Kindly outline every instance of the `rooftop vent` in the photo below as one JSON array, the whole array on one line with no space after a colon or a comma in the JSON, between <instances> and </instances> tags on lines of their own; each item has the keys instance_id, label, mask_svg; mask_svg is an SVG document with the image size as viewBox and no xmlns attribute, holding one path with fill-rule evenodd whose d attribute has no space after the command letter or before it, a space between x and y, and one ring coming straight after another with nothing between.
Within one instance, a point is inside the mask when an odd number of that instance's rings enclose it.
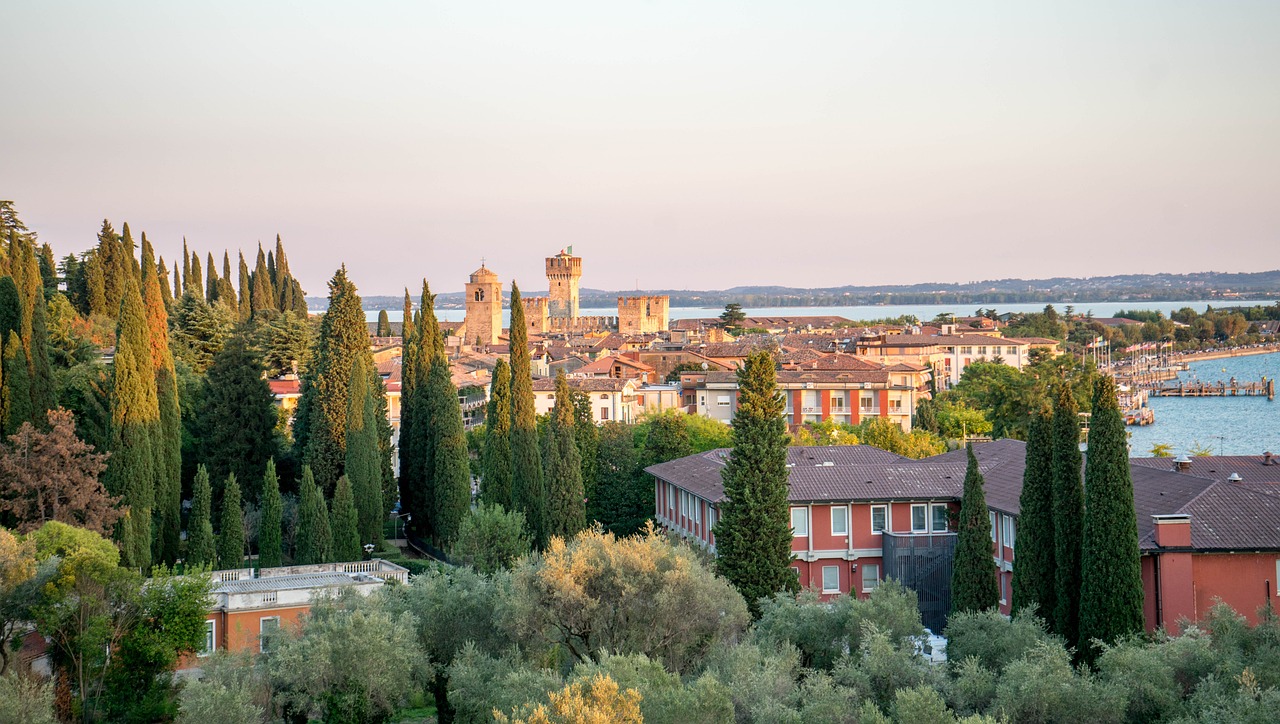
<instances>
[{"instance_id":1,"label":"rooftop vent","mask_svg":"<svg viewBox=\"0 0 1280 724\"><path fill-rule=\"evenodd\" d=\"M1263 465L1274 465L1275 463L1274 457L1272 453L1268 451L1263 453Z\"/></svg>"},{"instance_id":2,"label":"rooftop vent","mask_svg":"<svg viewBox=\"0 0 1280 724\"><path fill-rule=\"evenodd\" d=\"M1185 454L1183 454L1174 461L1174 470L1180 472L1185 472L1191 469L1191 459Z\"/></svg>"},{"instance_id":3,"label":"rooftop vent","mask_svg":"<svg viewBox=\"0 0 1280 724\"><path fill-rule=\"evenodd\" d=\"M1233 473L1226 479L1230 482L1237 483L1242 482L1241 476L1237 473Z\"/></svg>"}]
</instances>

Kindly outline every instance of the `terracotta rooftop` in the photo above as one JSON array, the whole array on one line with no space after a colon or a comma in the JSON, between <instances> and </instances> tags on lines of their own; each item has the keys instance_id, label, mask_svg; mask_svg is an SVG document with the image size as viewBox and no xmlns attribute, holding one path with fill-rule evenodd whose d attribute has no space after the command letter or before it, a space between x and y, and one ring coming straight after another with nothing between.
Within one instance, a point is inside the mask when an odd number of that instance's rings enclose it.
<instances>
[{"instance_id":1,"label":"terracotta rooftop","mask_svg":"<svg viewBox=\"0 0 1280 724\"><path fill-rule=\"evenodd\" d=\"M631 380L626 380L614 378L581 378L569 377L567 381L571 389L589 392L621 392ZM551 378L534 378L533 383L533 391L538 392L553 392L555 388L555 380Z\"/></svg>"}]
</instances>

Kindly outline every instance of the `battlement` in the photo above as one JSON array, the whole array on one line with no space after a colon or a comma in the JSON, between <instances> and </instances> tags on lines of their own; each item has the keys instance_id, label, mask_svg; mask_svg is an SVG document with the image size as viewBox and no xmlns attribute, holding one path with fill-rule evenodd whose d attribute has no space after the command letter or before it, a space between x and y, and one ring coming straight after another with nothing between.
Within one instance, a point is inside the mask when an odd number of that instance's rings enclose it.
<instances>
[{"instance_id":1,"label":"battlement","mask_svg":"<svg viewBox=\"0 0 1280 724\"><path fill-rule=\"evenodd\" d=\"M618 297L618 331L624 334L645 334L665 331L669 323L669 297L665 295Z\"/></svg>"},{"instance_id":2,"label":"battlement","mask_svg":"<svg viewBox=\"0 0 1280 724\"><path fill-rule=\"evenodd\" d=\"M546 275L550 278L554 276L560 277L569 276L576 278L581 277L582 271L582 261L580 257L573 256L562 252L556 256L545 258Z\"/></svg>"}]
</instances>

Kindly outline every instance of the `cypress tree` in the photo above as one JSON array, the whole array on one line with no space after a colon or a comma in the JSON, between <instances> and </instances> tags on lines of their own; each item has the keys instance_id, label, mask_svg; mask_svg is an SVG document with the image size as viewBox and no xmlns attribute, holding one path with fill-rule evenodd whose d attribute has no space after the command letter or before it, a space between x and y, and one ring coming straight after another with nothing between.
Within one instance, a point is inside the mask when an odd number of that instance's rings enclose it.
<instances>
[{"instance_id":1,"label":"cypress tree","mask_svg":"<svg viewBox=\"0 0 1280 724\"><path fill-rule=\"evenodd\" d=\"M584 391L574 391L572 395L575 424L575 440L582 463L581 472L584 494L588 501L594 498L598 484L599 470L598 452L600 435L594 420L590 394ZM591 517L587 512L587 521Z\"/></svg>"},{"instance_id":2,"label":"cypress tree","mask_svg":"<svg viewBox=\"0 0 1280 724\"><path fill-rule=\"evenodd\" d=\"M240 322L246 322L252 317L252 304L251 300L252 288L247 264L241 251L239 255L238 280L239 297L238 302L238 317Z\"/></svg>"},{"instance_id":3,"label":"cypress tree","mask_svg":"<svg viewBox=\"0 0 1280 724\"><path fill-rule=\"evenodd\" d=\"M345 455L345 431L349 400L349 380L353 359L359 357L372 367L368 341L368 331L360 298L343 265L330 282L329 307L322 320L313 353L303 376L302 392L295 424L295 443L303 463L310 465L322 490L330 490L342 472ZM307 420L300 426L296 422L305 415Z\"/></svg>"},{"instance_id":4,"label":"cypress tree","mask_svg":"<svg viewBox=\"0 0 1280 724\"><path fill-rule=\"evenodd\" d=\"M193 253L191 257L190 273L185 278L187 283L186 290L195 296L198 300L207 301L205 287L202 274L201 264L198 258L198 253Z\"/></svg>"},{"instance_id":5,"label":"cypress tree","mask_svg":"<svg viewBox=\"0 0 1280 724\"><path fill-rule=\"evenodd\" d=\"M271 284L263 250L259 243L257 260L252 277L253 285L251 303L252 311L255 317L262 311L275 308L275 298L271 289Z\"/></svg>"},{"instance_id":6,"label":"cypress tree","mask_svg":"<svg viewBox=\"0 0 1280 724\"><path fill-rule=\"evenodd\" d=\"M132 276L135 282L140 284L140 265L138 260L135 256L135 244L128 223L124 223L122 227L120 253L117 258L118 268L117 272L122 278ZM122 282L120 286L123 295L124 284Z\"/></svg>"},{"instance_id":7,"label":"cypress tree","mask_svg":"<svg viewBox=\"0 0 1280 724\"><path fill-rule=\"evenodd\" d=\"M18 332L10 330L0 346L0 366L3 379L3 433L6 438L16 432L24 422L29 422L32 418L31 391L30 376L26 357Z\"/></svg>"},{"instance_id":8,"label":"cypress tree","mask_svg":"<svg viewBox=\"0 0 1280 724\"><path fill-rule=\"evenodd\" d=\"M228 282L231 280L231 269L228 250L224 250L224 257L222 267L221 279ZM232 302L235 302L234 297Z\"/></svg>"},{"instance_id":9,"label":"cypress tree","mask_svg":"<svg viewBox=\"0 0 1280 724\"><path fill-rule=\"evenodd\" d=\"M283 509L274 460L269 460L263 479L261 499L262 518L259 535L259 568L266 568L282 566L282 521Z\"/></svg>"},{"instance_id":10,"label":"cypress tree","mask_svg":"<svg viewBox=\"0 0 1280 724\"><path fill-rule=\"evenodd\" d=\"M123 291L120 287L122 279L119 273L121 252L119 251L120 239L107 219L104 219L103 226L98 235L99 240L97 258L100 263L103 287L103 307L99 310L94 310L113 317L119 312Z\"/></svg>"},{"instance_id":11,"label":"cypress tree","mask_svg":"<svg viewBox=\"0 0 1280 724\"><path fill-rule=\"evenodd\" d=\"M511 426L511 373L506 361L500 358L496 363L493 372L487 409L482 467L481 498L489 504L498 504L510 510L512 503L512 460L510 434Z\"/></svg>"},{"instance_id":12,"label":"cypress tree","mask_svg":"<svg viewBox=\"0 0 1280 724\"><path fill-rule=\"evenodd\" d=\"M376 330L376 336L381 337L388 337L392 336L389 318L387 311L384 309L379 311Z\"/></svg>"},{"instance_id":13,"label":"cypress tree","mask_svg":"<svg viewBox=\"0 0 1280 724\"><path fill-rule=\"evenodd\" d=\"M90 253L85 263L87 306L89 316L108 316L105 294L105 275L100 253L95 251Z\"/></svg>"},{"instance_id":14,"label":"cypress tree","mask_svg":"<svg viewBox=\"0 0 1280 724\"><path fill-rule=\"evenodd\" d=\"M151 568L152 510L155 500L156 458L153 447L160 418L155 375L152 365L150 333L145 309L137 281L127 274L117 324L117 341L113 367L113 385L110 397L111 421L111 444L105 483L108 492L121 497L130 510L120 527L119 536L124 560L127 566L145 571Z\"/></svg>"},{"instance_id":15,"label":"cypress tree","mask_svg":"<svg viewBox=\"0 0 1280 724\"><path fill-rule=\"evenodd\" d=\"M174 303L174 297L171 289L169 285L169 272L165 261L162 256L158 258L157 267L157 273L160 289L161 297L167 310L171 310Z\"/></svg>"},{"instance_id":16,"label":"cypress tree","mask_svg":"<svg viewBox=\"0 0 1280 724\"><path fill-rule=\"evenodd\" d=\"M362 549L359 536L358 515L353 498L353 492L348 478L344 475L337 482L331 513L331 528L333 536L333 556L335 561L342 562L358 561L362 559Z\"/></svg>"},{"instance_id":17,"label":"cypress tree","mask_svg":"<svg viewBox=\"0 0 1280 724\"><path fill-rule=\"evenodd\" d=\"M1014 557L1017 568L1013 581L1012 609L1015 613L1034 606L1042 619L1052 618L1056 607L1056 576L1054 558L1053 475L1053 458L1052 413L1046 409L1032 416L1029 428Z\"/></svg>"},{"instance_id":18,"label":"cypress tree","mask_svg":"<svg viewBox=\"0 0 1280 724\"><path fill-rule=\"evenodd\" d=\"M469 453L457 391L452 382L448 359L440 349L432 363L426 387L427 424L432 428L431 443L435 446L431 457L432 531L442 548L450 548L471 505L471 487Z\"/></svg>"},{"instance_id":19,"label":"cypress tree","mask_svg":"<svg viewBox=\"0 0 1280 724\"><path fill-rule=\"evenodd\" d=\"M10 275L0 276L0 343L4 342L10 331L20 334L23 304L14 278Z\"/></svg>"},{"instance_id":20,"label":"cypress tree","mask_svg":"<svg viewBox=\"0 0 1280 724\"><path fill-rule=\"evenodd\" d=\"M188 524L188 538L186 558L189 567L212 565L216 563L217 551L212 522L212 492L208 470L204 465L199 465L193 481L193 499Z\"/></svg>"},{"instance_id":21,"label":"cypress tree","mask_svg":"<svg viewBox=\"0 0 1280 724\"><path fill-rule=\"evenodd\" d=\"M402 513L422 515L423 502L418 495L422 474L419 457L414 443L416 436L415 424L416 416L414 403L418 362L418 349L413 335L411 302L405 316L404 329L405 335L402 342L400 435L398 448L399 464L399 496ZM411 527L419 531L425 529L427 522L424 517L416 522L410 521Z\"/></svg>"},{"instance_id":22,"label":"cypress tree","mask_svg":"<svg viewBox=\"0 0 1280 724\"><path fill-rule=\"evenodd\" d=\"M227 477L223 489L218 540L218 564L221 569L234 569L244 567L244 536L240 487L233 473Z\"/></svg>"},{"instance_id":23,"label":"cypress tree","mask_svg":"<svg viewBox=\"0 0 1280 724\"><path fill-rule=\"evenodd\" d=\"M175 267L173 271L173 301L175 302L181 298L185 289L182 285L183 279L180 274L175 261Z\"/></svg>"},{"instance_id":24,"label":"cypress tree","mask_svg":"<svg viewBox=\"0 0 1280 724\"><path fill-rule=\"evenodd\" d=\"M208 251L206 265L206 292L205 296L209 303L212 304L218 301L218 282L219 278L212 253Z\"/></svg>"},{"instance_id":25,"label":"cypress tree","mask_svg":"<svg viewBox=\"0 0 1280 724\"><path fill-rule=\"evenodd\" d=\"M187 290L190 286L192 277L191 256L188 247L187 241L184 236L183 241L183 255L182 280L186 282L186 286L184 286L179 290L175 289L175 297L181 297Z\"/></svg>"},{"instance_id":26,"label":"cypress tree","mask_svg":"<svg viewBox=\"0 0 1280 724\"><path fill-rule=\"evenodd\" d=\"M406 286L404 297L402 323L402 342L407 345L410 338L413 332L413 307L410 294Z\"/></svg>"},{"instance_id":27,"label":"cypress tree","mask_svg":"<svg viewBox=\"0 0 1280 724\"><path fill-rule=\"evenodd\" d=\"M373 371L370 376L371 382L371 392L374 405L373 418L378 448L378 463L381 475L381 519L385 521L397 504L398 497L398 481L396 480L392 461L394 452L393 439L394 432L389 417L389 401L386 384L379 373Z\"/></svg>"},{"instance_id":28,"label":"cypress tree","mask_svg":"<svg viewBox=\"0 0 1280 724\"><path fill-rule=\"evenodd\" d=\"M1055 586L1055 606L1050 629L1069 642L1077 642L1079 637L1079 617L1080 563L1084 506L1077 406L1069 386L1064 380L1058 386L1053 415L1053 495Z\"/></svg>"},{"instance_id":29,"label":"cypress tree","mask_svg":"<svg viewBox=\"0 0 1280 724\"><path fill-rule=\"evenodd\" d=\"M57 408L56 384L51 363L49 338L47 326L47 305L42 291L38 291L32 305L32 336L29 351L31 366L31 388L33 415L32 423L43 430L47 426L47 411Z\"/></svg>"},{"instance_id":30,"label":"cypress tree","mask_svg":"<svg viewBox=\"0 0 1280 724\"><path fill-rule=\"evenodd\" d=\"M1119 408L1114 379L1102 374L1095 383L1085 474L1085 512L1081 561L1080 626L1079 651L1090 662L1100 653L1091 643L1095 638L1109 645L1128 635L1142 633L1144 626L1144 598L1134 497L1125 427Z\"/></svg>"},{"instance_id":31,"label":"cypress tree","mask_svg":"<svg viewBox=\"0 0 1280 724\"><path fill-rule=\"evenodd\" d=\"M411 527L422 534L432 534L437 511L434 486L434 478L436 471L435 458L439 437L439 422L433 418L432 398L428 383L431 369L439 358L443 358L443 344L439 342L439 327L434 310L434 297L424 279L420 304L419 323L415 325L411 343L406 355L411 379L408 398L402 390L402 406L409 411L411 423L407 436L402 430L401 441L407 448L408 468L402 467L402 492L408 492L412 518Z\"/></svg>"},{"instance_id":32,"label":"cypress tree","mask_svg":"<svg viewBox=\"0 0 1280 724\"><path fill-rule=\"evenodd\" d=\"M999 600L999 590L996 567L992 553L992 529L984 491L984 481L970 442L967 446L968 465L965 475L951 585L952 612L981 612L997 607Z\"/></svg>"},{"instance_id":33,"label":"cypress tree","mask_svg":"<svg viewBox=\"0 0 1280 724\"><path fill-rule=\"evenodd\" d=\"M347 422L345 430L346 439L345 474L351 484L357 510L360 542L379 544L382 539L382 492L381 481L382 471L379 459L375 406L370 388L370 377L375 374L359 356L352 360L349 383L349 400Z\"/></svg>"},{"instance_id":34,"label":"cypress tree","mask_svg":"<svg viewBox=\"0 0 1280 724\"><path fill-rule=\"evenodd\" d=\"M275 436L277 417L273 394L264 378L260 358L249 347L243 336L237 335L227 342L214 358L203 381L200 411L191 427L200 459L210 470L215 479L221 479L231 472L244 481L261 481L266 467L277 451ZM246 498L257 503L260 497L255 485L246 489Z\"/></svg>"},{"instance_id":35,"label":"cypress tree","mask_svg":"<svg viewBox=\"0 0 1280 724\"><path fill-rule=\"evenodd\" d=\"M271 250L268 249L266 259L267 263L268 277L270 283L270 287L273 293L273 303L278 297L279 279L273 253Z\"/></svg>"},{"instance_id":36,"label":"cypress tree","mask_svg":"<svg viewBox=\"0 0 1280 724\"><path fill-rule=\"evenodd\" d=\"M797 592L800 584L790 567L792 538L788 500L789 486L786 459L788 441L783 413L785 407L782 395L777 391L774 361L766 350L750 355L738 371L739 405L732 427L732 451L722 472L725 500L720 508L721 516L713 528L717 543L717 570L743 594L753 615L759 617L759 600L778 592Z\"/></svg>"},{"instance_id":37,"label":"cypress tree","mask_svg":"<svg viewBox=\"0 0 1280 724\"><path fill-rule=\"evenodd\" d=\"M164 287L153 262L153 250L144 232L142 239L142 296L145 304L150 345L150 362L155 381L159 418L157 433L152 441L155 464L154 501L155 537L153 544L154 560L171 565L179 555L181 496L181 464L182 424L175 366L168 339L168 316L162 292Z\"/></svg>"},{"instance_id":38,"label":"cypress tree","mask_svg":"<svg viewBox=\"0 0 1280 724\"><path fill-rule=\"evenodd\" d=\"M572 392L562 370L556 377L555 401L549 428L550 434L546 464L547 507L546 514L548 536L557 536L568 540L586 527L584 492L582 476L582 461L575 437L575 412Z\"/></svg>"},{"instance_id":39,"label":"cypress tree","mask_svg":"<svg viewBox=\"0 0 1280 724\"><path fill-rule=\"evenodd\" d=\"M322 494L314 479L310 467L304 466L300 483L300 496L295 562L302 565L329 562L332 558L332 538L329 517Z\"/></svg>"},{"instance_id":40,"label":"cypress tree","mask_svg":"<svg viewBox=\"0 0 1280 724\"><path fill-rule=\"evenodd\" d=\"M278 233L276 239L274 262L276 267L278 307L281 311L287 311L291 309L294 287L296 283L292 276L288 266L288 261L283 248L281 237Z\"/></svg>"},{"instance_id":41,"label":"cypress tree","mask_svg":"<svg viewBox=\"0 0 1280 724\"><path fill-rule=\"evenodd\" d=\"M511 317L509 335L510 342L512 427L510 432L512 463L512 502L516 509L524 513L536 546L542 547L548 539L545 511L545 492L532 385L532 374L524 312L518 287L513 280L511 298Z\"/></svg>"}]
</instances>

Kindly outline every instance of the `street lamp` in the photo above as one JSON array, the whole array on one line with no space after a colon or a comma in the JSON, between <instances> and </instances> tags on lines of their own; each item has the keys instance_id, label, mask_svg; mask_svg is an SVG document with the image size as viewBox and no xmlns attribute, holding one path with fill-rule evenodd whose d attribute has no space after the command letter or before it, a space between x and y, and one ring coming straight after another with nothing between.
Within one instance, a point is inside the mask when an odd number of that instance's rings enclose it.
<instances>
[{"instance_id":1,"label":"street lamp","mask_svg":"<svg viewBox=\"0 0 1280 724\"><path fill-rule=\"evenodd\" d=\"M405 533L405 522L412 522L412 514L407 512L405 513L398 513L394 515L394 518L400 522L401 533ZM403 535L399 537L403 539ZM395 532L393 526L393 533Z\"/></svg>"},{"instance_id":2,"label":"street lamp","mask_svg":"<svg viewBox=\"0 0 1280 724\"><path fill-rule=\"evenodd\" d=\"M368 543L363 546L366 556L366 557L370 557L375 547L373 543Z\"/></svg>"}]
</instances>

